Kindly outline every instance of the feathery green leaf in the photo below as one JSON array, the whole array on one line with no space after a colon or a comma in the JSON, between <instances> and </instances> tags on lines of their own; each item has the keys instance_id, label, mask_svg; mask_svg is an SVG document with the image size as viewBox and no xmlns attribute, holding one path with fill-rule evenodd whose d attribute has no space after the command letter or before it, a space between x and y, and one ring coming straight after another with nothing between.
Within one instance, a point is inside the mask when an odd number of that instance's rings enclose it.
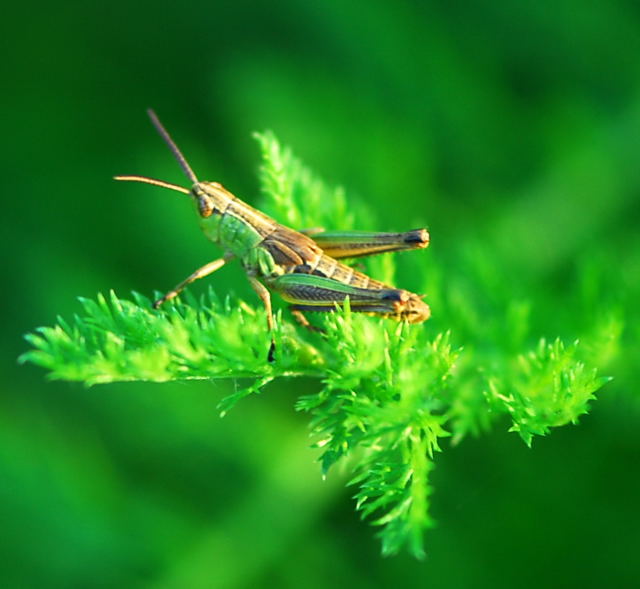
<instances>
[{"instance_id":1,"label":"feathery green leaf","mask_svg":"<svg viewBox=\"0 0 640 589\"><path fill-rule=\"evenodd\" d=\"M553 427L575 422L607 379L597 375L595 364L600 357L616 355L622 320L613 316L593 331L585 345L541 341L528 350L530 302L498 297L496 285L502 283L496 269L477 253L471 258L471 273L457 273L433 256L415 253L413 259L417 269L428 268L427 285L435 319L423 325L411 326L352 313L347 303L343 310L313 317L325 329L323 334L307 332L278 313L276 317L277 362L266 362L269 343L264 312L259 304L245 302L228 294L223 301L211 291L199 300L188 294L159 310L153 310L148 299L136 293L130 301L113 294L80 300L82 311L70 321L59 318L56 326L40 328L26 337L32 348L19 359L45 367L51 378L92 384L139 380L159 382L192 379L248 378L250 383L219 403L222 416L246 396L259 391L269 382L280 377L305 376L321 379L321 391L298 398L297 409L310 414L312 439L321 452L322 473L327 474L336 462L349 458L357 508L378 527L384 554L393 554L405 547L418 558L423 557L423 533L433 523L429 515L430 475L442 439L451 436L454 442L489 429L501 416L508 416L513 430L529 445L534 435L545 435ZM343 190L328 188L269 133L255 134L262 152L261 181L265 199L264 210L294 228L324 227L350 229L369 214L354 198L347 201ZM394 256L382 256L376 264L386 280L394 280ZM479 302L469 295L476 292L489 293L494 298Z\"/></svg>"}]
</instances>

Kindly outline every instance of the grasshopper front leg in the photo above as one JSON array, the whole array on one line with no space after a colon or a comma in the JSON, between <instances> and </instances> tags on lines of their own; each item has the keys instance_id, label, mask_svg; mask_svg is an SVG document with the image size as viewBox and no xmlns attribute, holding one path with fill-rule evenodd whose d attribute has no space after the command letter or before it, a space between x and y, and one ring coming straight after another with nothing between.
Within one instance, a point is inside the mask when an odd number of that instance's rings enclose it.
<instances>
[{"instance_id":1,"label":"grasshopper front leg","mask_svg":"<svg viewBox=\"0 0 640 589\"><path fill-rule=\"evenodd\" d=\"M157 309L164 303L176 297L185 287L199 279L200 279L209 275L221 268L225 263L234 258L234 254L224 254L226 255L205 265L198 269L162 297L153 303L153 307Z\"/></svg>"},{"instance_id":2,"label":"grasshopper front leg","mask_svg":"<svg viewBox=\"0 0 640 589\"><path fill-rule=\"evenodd\" d=\"M419 323L429 318L430 310L420 297L406 290L390 288L364 288L352 286L330 278L308 274L291 273L269 280L268 285L290 303L293 311L315 311L330 312L335 310L336 306L341 306L348 296L352 311L369 313L399 320L405 320L411 323Z\"/></svg>"}]
</instances>

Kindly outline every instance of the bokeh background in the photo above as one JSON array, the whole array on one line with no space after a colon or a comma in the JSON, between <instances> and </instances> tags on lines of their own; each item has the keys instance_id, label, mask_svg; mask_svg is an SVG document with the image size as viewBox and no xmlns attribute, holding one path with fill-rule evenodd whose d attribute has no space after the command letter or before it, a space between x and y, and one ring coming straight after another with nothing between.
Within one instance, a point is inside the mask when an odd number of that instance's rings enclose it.
<instances>
[{"instance_id":1,"label":"bokeh background","mask_svg":"<svg viewBox=\"0 0 640 589\"><path fill-rule=\"evenodd\" d=\"M522 587L629 587L638 582L640 542L640 460L637 303L640 290L640 6L631 0L486 1L299 1L116 2L13 3L3 9L1 118L3 298L0 417L0 586L5 587ZM93 387L47 381L42 370L15 360L28 347L21 334L81 310L75 298L114 288L120 295L166 289L217 254L197 230L191 207L172 193L112 182L114 173L140 173L182 183L181 174L145 117L148 106L154 106L202 178L219 180L251 203L257 202L257 149L249 132L271 128L323 177L368 200L380 228L401 229L427 224L432 232L432 250L456 272L469 251L477 252L511 278L509 288L532 303L534 335L572 339L585 332L598 313L609 312L625 321L618 357L603 359L603 373L615 376L580 424L559 429L529 449L503 423L490 435L468 440L437 455L432 512L439 525L426 535L427 559L419 563L407 555L382 559L373 529L359 520L339 469L323 482L308 441L307 417L292 410L297 396L318 386L312 380L276 384L219 419L215 406L235 383L129 384ZM214 288L252 298L238 267L217 273Z\"/></svg>"}]
</instances>

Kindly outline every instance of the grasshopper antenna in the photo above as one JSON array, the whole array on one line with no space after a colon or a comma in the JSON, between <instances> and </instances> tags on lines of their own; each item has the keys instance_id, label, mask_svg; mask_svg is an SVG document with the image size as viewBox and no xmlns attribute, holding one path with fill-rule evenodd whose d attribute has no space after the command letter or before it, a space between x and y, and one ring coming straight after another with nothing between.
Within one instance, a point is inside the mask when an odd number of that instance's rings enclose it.
<instances>
[{"instance_id":1,"label":"grasshopper antenna","mask_svg":"<svg viewBox=\"0 0 640 589\"><path fill-rule=\"evenodd\" d=\"M152 109L148 109L147 112L154 126L170 149L186 175L195 185L199 182L193 171L177 146ZM190 190L178 185L156 179L143 176L130 175L124 176L115 176L114 179L122 181L131 181L140 182L163 187L186 194L191 194Z\"/></svg>"},{"instance_id":2,"label":"grasshopper antenna","mask_svg":"<svg viewBox=\"0 0 640 589\"><path fill-rule=\"evenodd\" d=\"M114 180L125 181L129 181L140 182L163 187L189 195L191 193L189 189L184 188L184 187L160 180L142 176L132 175L123 175L121 176L114 176Z\"/></svg>"},{"instance_id":3,"label":"grasshopper antenna","mask_svg":"<svg viewBox=\"0 0 640 589\"><path fill-rule=\"evenodd\" d=\"M169 134L160 121L153 109L147 109L147 113L156 129L170 149L186 175L194 185L200 182L199 181L183 155Z\"/></svg>"}]
</instances>

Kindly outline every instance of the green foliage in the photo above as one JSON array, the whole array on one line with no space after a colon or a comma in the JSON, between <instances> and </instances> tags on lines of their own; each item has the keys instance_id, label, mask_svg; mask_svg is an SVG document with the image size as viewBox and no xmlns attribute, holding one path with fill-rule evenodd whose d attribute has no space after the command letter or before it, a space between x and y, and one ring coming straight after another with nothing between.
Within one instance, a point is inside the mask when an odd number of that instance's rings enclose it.
<instances>
[{"instance_id":1,"label":"green foliage","mask_svg":"<svg viewBox=\"0 0 640 589\"><path fill-rule=\"evenodd\" d=\"M499 377L491 378L488 395L491 400L502 404L513 420L511 431L517 432L529 446L534 435L543 435L549 432L550 428L571 422L575 423L578 417L588 411L588 403L593 397L593 393L610 379L603 377L598 377L596 369L587 369L583 363L574 360L578 350L577 342L567 349L559 339L550 345L543 338L536 349L525 355L519 356L508 381Z\"/></svg>"},{"instance_id":2,"label":"green foliage","mask_svg":"<svg viewBox=\"0 0 640 589\"><path fill-rule=\"evenodd\" d=\"M355 218L353 212L348 211L347 200L343 189L339 187L331 188L314 175L299 159L294 156L290 148L282 146L271 131L253 134L260 146L262 155L262 164L260 168L260 176L262 191L265 196L264 210L282 223L298 229L322 226L335 227L346 230L355 228ZM360 227L367 224L366 212L362 211L363 219L359 218Z\"/></svg>"},{"instance_id":3,"label":"green foliage","mask_svg":"<svg viewBox=\"0 0 640 589\"><path fill-rule=\"evenodd\" d=\"M271 365L266 359L269 343L264 312L254 301L250 304L231 296L223 301L211 293L199 300L189 296L159 311L152 310L149 300L136 294L130 302L113 294L82 301L83 314L26 336L34 348L20 358L46 367L51 378L80 381L91 384L130 380L164 381L189 379L250 378L253 383L220 402L223 415L247 394L260 391L271 380L285 376L307 376L319 379L320 391L300 397L296 408L311 415L311 430L325 475L336 462L349 460L357 508L379 528L384 554L393 554L405 546L417 557L423 556L423 532L430 526L428 477L442 438L452 436L453 442L488 429L501 416L508 416L513 430L529 445L534 435L546 435L551 428L575 422L607 379L597 376L596 366L586 364L598 349L614 355L622 324L610 317L593 330L584 345L532 340L529 336L530 303L514 299L507 282L479 253L467 256L469 272L458 271L429 253L413 253L405 259L415 265L415 275L423 275L435 316L428 324L410 326L352 313L348 305L341 311L313 318L325 331L321 334L304 330L279 313L276 318L277 361ZM265 210L294 227L318 226L348 228L368 215L356 198L347 200L342 190L331 190L304 167L271 133L256 135L262 150L261 186L267 199ZM376 277L393 280L395 258L387 256L371 261Z\"/></svg>"},{"instance_id":4,"label":"green foliage","mask_svg":"<svg viewBox=\"0 0 640 589\"><path fill-rule=\"evenodd\" d=\"M150 300L135 293L132 301L120 299L112 291L107 298L99 293L96 300L80 299L84 312L81 318L76 316L71 324L60 317L56 326L39 328L37 334L28 334L27 339L37 349L26 353L22 358L44 366L49 370L51 378L82 381L90 385L118 381L148 381L163 382L180 379L236 378L247 377L260 379L294 375L303 367L303 374L314 374L315 367L321 364L315 352L295 338L290 325L278 330L276 336L282 350L277 365L268 363L264 351L269 345L264 310L252 308L240 301L227 300L223 303L211 292L199 302L191 298L188 304L169 305L161 312L153 311Z\"/></svg>"}]
</instances>

